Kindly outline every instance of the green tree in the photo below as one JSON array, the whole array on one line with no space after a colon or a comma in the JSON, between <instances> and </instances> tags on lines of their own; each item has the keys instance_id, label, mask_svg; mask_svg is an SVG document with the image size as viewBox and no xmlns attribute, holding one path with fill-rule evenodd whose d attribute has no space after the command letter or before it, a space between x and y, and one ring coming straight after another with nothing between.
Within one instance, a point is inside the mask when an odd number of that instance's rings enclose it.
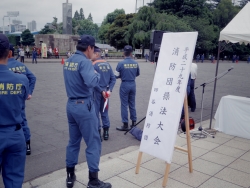
<instances>
[{"instance_id":1,"label":"green tree","mask_svg":"<svg viewBox=\"0 0 250 188\"><path fill-rule=\"evenodd\" d=\"M93 22L93 19L91 13L90 13L87 19L92 22Z\"/></svg>"},{"instance_id":2,"label":"green tree","mask_svg":"<svg viewBox=\"0 0 250 188\"><path fill-rule=\"evenodd\" d=\"M149 7L145 6L141 8L140 8L138 12L135 16L132 22L128 27L128 30L125 35L125 39L128 44L132 45L137 48L139 48L141 44L142 45L145 47L148 47L150 42L150 34L153 29L155 29L155 28L157 24L157 18L158 14L153 7Z\"/></svg>"},{"instance_id":3,"label":"green tree","mask_svg":"<svg viewBox=\"0 0 250 188\"><path fill-rule=\"evenodd\" d=\"M80 15L76 9L73 19L78 20L80 20Z\"/></svg>"},{"instance_id":4,"label":"green tree","mask_svg":"<svg viewBox=\"0 0 250 188\"><path fill-rule=\"evenodd\" d=\"M22 45L29 45L33 44L35 40L34 39L34 38L29 29L27 29L23 31L21 35L22 41Z\"/></svg>"},{"instance_id":5,"label":"green tree","mask_svg":"<svg viewBox=\"0 0 250 188\"><path fill-rule=\"evenodd\" d=\"M157 12L163 13L172 14L179 16L179 17L188 16L204 17L204 13L205 15L209 10L207 5L206 0L155 0L149 4L155 8Z\"/></svg>"},{"instance_id":6,"label":"green tree","mask_svg":"<svg viewBox=\"0 0 250 188\"><path fill-rule=\"evenodd\" d=\"M87 19L83 20L80 20L79 22L79 26L77 32L77 34L81 35L86 34L94 36L96 39L98 36L98 25L93 23L93 22Z\"/></svg>"},{"instance_id":7,"label":"green tree","mask_svg":"<svg viewBox=\"0 0 250 188\"><path fill-rule=\"evenodd\" d=\"M211 52L216 48L218 43L219 29L216 25L210 24L209 20L202 18L197 19L193 17L184 17L184 20L192 27L194 31L198 31L198 37L196 45L196 52L199 53L203 53L205 54Z\"/></svg>"},{"instance_id":8,"label":"green tree","mask_svg":"<svg viewBox=\"0 0 250 188\"><path fill-rule=\"evenodd\" d=\"M112 24L117 16L123 14L124 16L125 12L124 9L116 9L112 12L107 14L107 15L102 24L108 24L106 23Z\"/></svg>"},{"instance_id":9,"label":"green tree","mask_svg":"<svg viewBox=\"0 0 250 188\"><path fill-rule=\"evenodd\" d=\"M98 37L102 42L107 43L108 43L108 38L107 34L109 30L109 28L111 24L107 23L108 24L102 24L100 28L99 29L98 33Z\"/></svg>"},{"instance_id":10,"label":"green tree","mask_svg":"<svg viewBox=\"0 0 250 188\"><path fill-rule=\"evenodd\" d=\"M231 1L232 0L221 0L221 1L218 5L216 9L215 9L213 13L214 17L214 23L219 26L220 29L223 29L234 17L239 11L241 9L238 7L233 5Z\"/></svg>"},{"instance_id":11,"label":"green tree","mask_svg":"<svg viewBox=\"0 0 250 188\"><path fill-rule=\"evenodd\" d=\"M84 20L85 18L83 10L83 8L81 8L80 11L79 20Z\"/></svg>"},{"instance_id":12,"label":"green tree","mask_svg":"<svg viewBox=\"0 0 250 188\"><path fill-rule=\"evenodd\" d=\"M249 0L241 0L240 3L240 7L242 8L247 4Z\"/></svg>"},{"instance_id":13,"label":"green tree","mask_svg":"<svg viewBox=\"0 0 250 188\"><path fill-rule=\"evenodd\" d=\"M51 30L48 25L45 25L43 29L38 33L41 34L53 34L55 32L52 28Z\"/></svg>"},{"instance_id":14,"label":"green tree","mask_svg":"<svg viewBox=\"0 0 250 188\"><path fill-rule=\"evenodd\" d=\"M128 27L131 23L133 18L135 15L136 14L129 14L125 15L121 14L122 15L118 15L110 27L109 28L106 37L108 39L108 43L112 46L117 47L115 48L120 49L124 47L127 43L124 38L125 37L125 33L128 31Z\"/></svg>"}]
</instances>

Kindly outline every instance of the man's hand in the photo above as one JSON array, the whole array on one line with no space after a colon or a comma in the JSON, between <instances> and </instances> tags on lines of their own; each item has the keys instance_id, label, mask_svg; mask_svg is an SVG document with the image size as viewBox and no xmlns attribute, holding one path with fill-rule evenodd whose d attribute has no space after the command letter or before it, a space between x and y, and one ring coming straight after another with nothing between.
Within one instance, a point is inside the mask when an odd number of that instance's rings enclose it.
<instances>
[{"instance_id":1,"label":"man's hand","mask_svg":"<svg viewBox=\"0 0 250 188\"><path fill-rule=\"evenodd\" d=\"M110 97L111 93L110 91L105 92L107 93L108 99Z\"/></svg>"},{"instance_id":2,"label":"man's hand","mask_svg":"<svg viewBox=\"0 0 250 188\"><path fill-rule=\"evenodd\" d=\"M27 100L30 100L32 97L32 95L28 95Z\"/></svg>"},{"instance_id":3,"label":"man's hand","mask_svg":"<svg viewBox=\"0 0 250 188\"><path fill-rule=\"evenodd\" d=\"M107 96L106 98L106 92L104 91L102 91L102 95L106 100Z\"/></svg>"}]
</instances>

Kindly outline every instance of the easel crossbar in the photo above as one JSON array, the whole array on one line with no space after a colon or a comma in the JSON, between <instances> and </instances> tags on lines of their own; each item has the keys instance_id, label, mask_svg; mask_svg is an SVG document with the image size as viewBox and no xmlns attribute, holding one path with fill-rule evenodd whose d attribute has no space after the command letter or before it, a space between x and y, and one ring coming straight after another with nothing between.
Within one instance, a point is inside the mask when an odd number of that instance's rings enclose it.
<instances>
[{"instance_id":1,"label":"easel crossbar","mask_svg":"<svg viewBox=\"0 0 250 188\"><path fill-rule=\"evenodd\" d=\"M187 152L188 154L188 150L186 148L178 147L180 146L175 146L174 148L184 152Z\"/></svg>"}]
</instances>

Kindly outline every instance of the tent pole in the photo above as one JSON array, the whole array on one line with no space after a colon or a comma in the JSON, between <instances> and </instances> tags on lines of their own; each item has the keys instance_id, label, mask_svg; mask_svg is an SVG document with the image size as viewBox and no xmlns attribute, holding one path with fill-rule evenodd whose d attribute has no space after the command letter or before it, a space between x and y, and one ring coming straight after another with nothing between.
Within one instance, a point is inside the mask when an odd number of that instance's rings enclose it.
<instances>
[{"instance_id":1,"label":"tent pole","mask_svg":"<svg viewBox=\"0 0 250 188\"><path fill-rule=\"evenodd\" d=\"M212 105L211 109L210 120L209 129L211 129L213 114L214 101L215 97L216 87L217 82L217 78L219 63L221 46L221 42L219 40L218 51L217 60L216 71L215 76L214 87L213 94Z\"/></svg>"}]
</instances>

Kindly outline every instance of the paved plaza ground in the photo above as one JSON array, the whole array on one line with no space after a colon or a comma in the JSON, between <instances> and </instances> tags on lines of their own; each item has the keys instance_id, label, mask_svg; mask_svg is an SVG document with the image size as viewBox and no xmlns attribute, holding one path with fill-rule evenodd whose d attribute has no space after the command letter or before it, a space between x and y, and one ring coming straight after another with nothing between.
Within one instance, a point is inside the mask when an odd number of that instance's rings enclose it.
<instances>
[{"instance_id":1,"label":"paved plaza ground","mask_svg":"<svg viewBox=\"0 0 250 188\"><path fill-rule=\"evenodd\" d=\"M66 105L67 99L63 79L62 70L62 66L58 60L54 60L49 63L38 61L38 64L25 63L28 67L37 77L37 84L31 100L26 102L26 112L28 121L32 135L31 142L32 154L26 158L25 182L29 182L37 178L61 169L65 172L65 152L68 140L68 129L66 113ZM223 158L219 147L227 143L237 145L245 145L250 144L247 140L239 141L233 137L227 135L223 135L214 141L209 138L195 141L194 159L200 156L204 156L203 158L196 161L194 165L201 166L205 160L204 166L209 166L210 162L215 162L218 166L217 171L208 172L197 169L197 177L200 177L203 182L207 182L205 185L213 178L226 181L225 187L230 187L226 178L229 176L223 172L224 167L230 165L245 154L244 160L250 157L249 153L250 148L237 148L243 151L238 153L236 157L228 154L228 160L221 160L216 162L214 158ZM227 95L233 95L246 97L250 97L250 65L245 62L239 62L239 64L233 64L230 62L221 62L219 68L219 74L234 66L235 68L217 82L217 86L214 110L215 113L221 97ZM117 80L116 84L111 96L109 114L111 123L110 134L110 139L103 142L102 151L103 156L118 151L136 152L140 143L129 134L124 137L123 133L115 130L116 126L121 126L119 92L120 80ZM155 70L155 66L151 63L140 60L139 65L141 70L141 74L136 81L137 87L136 104L138 120L142 119L146 113ZM206 63L198 63L198 76L196 82L196 86L198 86L214 77L216 64ZM186 170L185 167L186 162L178 161L179 157L184 154L179 152L176 157L176 164L172 165L171 171L174 173L170 178L178 183L184 183L186 187L198 187L202 182L192 183L186 183L176 177L181 172ZM209 119L210 115L212 100L213 88L213 84L208 84L205 89L203 121ZM201 101L202 87L200 87L194 91L196 95L197 108L195 112L190 112L190 116L194 118L196 122L200 122ZM131 162L122 165L126 166L125 170L116 174L125 172L124 176L114 177L117 180L125 181L130 172L125 173L128 170L134 171L134 166L130 164L135 162L133 157L131 157ZM86 161L84 155L85 145L83 141L81 151L79 158L79 164ZM153 174L154 180L161 183L161 173L150 169ZM249 178L244 178L245 183L234 183L232 187L237 187L236 184L242 187L250 186ZM149 183L141 184L128 180L134 186L122 186L125 187L147 187ZM119 60L111 60L110 63L114 70ZM87 174L82 176L78 175L79 178L85 178L82 183L86 185L86 181ZM250 167L250 162L239 163L240 166L246 166ZM250 176L249 167L248 170L242 169L237 170L246 173ZM141 172L143 175L148 173L146 165ZM203 148L205 141L214 146L205 146L210 148ZM230 177L234 178L235 170L231 170ZM114 163L120 168L118 159ZM105 171L105 165L101 165L101 170ZM147 157L147 161L154 160L153 158ZM143 128L143 121L138 127ZM112 177L105 176L104 180ZM189 179L188 172L185 178ZM203 126L208 127L208 122ZM127 151L126 148L130 148L132 150ZM211 153L206 155L207 151ZM175 187L183 187L181 186L172 186Z\"/></svg>"}]
</instances>

